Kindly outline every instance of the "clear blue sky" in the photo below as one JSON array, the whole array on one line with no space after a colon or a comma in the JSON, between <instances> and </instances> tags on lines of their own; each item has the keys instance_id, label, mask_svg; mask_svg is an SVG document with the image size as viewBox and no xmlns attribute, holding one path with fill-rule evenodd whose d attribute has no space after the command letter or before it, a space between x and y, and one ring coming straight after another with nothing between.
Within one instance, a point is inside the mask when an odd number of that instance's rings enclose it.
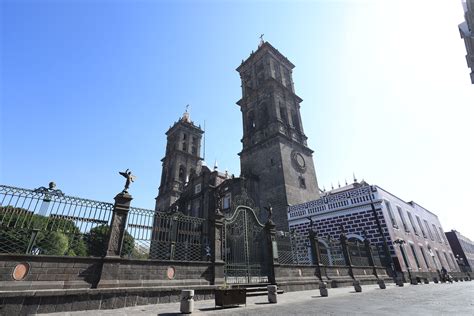
<instances>
[{"instance_id":1,"label":"clear blue sky","mask_svg":"<svg viewBox=\"0 0 474 316\"><path fill-rule=\"evenodd\" d=\"M139 177L131 188L134 206L153 208L160 177L166 130L183 112L186 104L191 104L191 117L197 124L206 125L206 162L212 165L216 158L220 167L238 175L242 132L240 111L235 103L240 97L240 79L235 69L257 46L260 33L295 64L294 77L296 93L303 98L302 109L303 124L314 156L320 186L328 187L351 180L352 173L407 200L414 200L439 215L445 231L455 228L473 239L472 182L474 178L473 127L474 87L469 84L469 72L465 60L465 49L456 26L464 19L460 1L223 1L5 1L1 2L0 155L0 183L29 188L43 186L53 179L66 194L107 201L122 189L123 180L117 171L129 168Z\"/></svg>"}]
</instances>

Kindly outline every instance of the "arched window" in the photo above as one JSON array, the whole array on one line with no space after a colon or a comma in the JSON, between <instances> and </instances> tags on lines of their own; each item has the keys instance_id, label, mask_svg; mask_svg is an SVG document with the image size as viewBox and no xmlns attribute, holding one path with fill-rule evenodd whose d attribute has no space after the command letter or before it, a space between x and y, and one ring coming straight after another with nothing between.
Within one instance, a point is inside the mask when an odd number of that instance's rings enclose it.
<instances>
[{"instance_id":1,"label":"arched window","mask_svg":"<svg viewBox=\"0 0 474 316\"><path fill-rule=\"evenodd\" d=\"M298 116L296 111L294 109L292 112L292 122L294 127L297 131L301 131L301 129Z\"/></svg>"},{"instance_id":2,"label":"arched window","mask_svg":"<svg viewBox=\"0 0 474 316\"><path fill-rule=\"evenodd\" d=\"M264 104L261 104L261 110L259 120L259 129L264 128L268 123L269 117L268 112L268 108L266 103L262 103Z\"/></svg>"},{"instance_id":3,"label":"arched window","mask_svg":"<svg viewBox=\"0 0 474 316\"><path fill-rule=\"evenodd\" d=\"M179 177L178 177L181 182L184 183L186 180L186 171L184 166L182 164L179 168Z\"/></svg>"},{"instance_id":4,"label":"arched window","mask_svg":"<svg viewBox=\"0 0 474 316\"><path fill-rule=\"evenodd\" d=\"M288 123L288 119L286 109L280 102L279 111L280 109L280 116L281 120L285 123Z\"/></svg>"},{"instance_id":5,"label":"arched window","mask_svg":"<svg viewBox=\"0 0 474 316\"><path fill-rule=\"evenodd\" d=\"M247 120L247 131L249 132L253 131L256 127L255 119L253 111L251 111L248 113Z\"/></svg>"}]
</instances>

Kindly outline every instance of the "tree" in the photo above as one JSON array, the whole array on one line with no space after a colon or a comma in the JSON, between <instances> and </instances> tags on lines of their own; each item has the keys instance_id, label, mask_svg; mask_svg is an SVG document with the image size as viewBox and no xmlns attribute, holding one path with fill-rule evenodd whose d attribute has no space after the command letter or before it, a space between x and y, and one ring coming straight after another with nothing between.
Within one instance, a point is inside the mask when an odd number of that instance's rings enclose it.
<instances>
[{"instance_id":1,"label":"tree","mask_svg":"<svg viewBox=\"0 0 474 316\"><path fill-rule=\"evenodd\" d=\"M88 250L88 254L91 256L101 257L106 255L108 238L110 227L107 225L100 225L92 228L89 233L84 234L84 239L86 242ZM133 238L126 230L123 241L122 251L122 255L127 256L133 253L135 243Z\"/></svg>"},{"instance_id":2,"label":"tree","mask_svg":"<svg viewBox=\"0 0 474 316\"><path fill-rule=\"evenodd\" d=\"M23 208L15 208L11 206L0 207L0 253L26 253L29 245L35 254L44 255L54 255L87 256L87 248L79 229L72 220L55 217L48 217L36 214ZM34 240L34 244L30 244Z\"/></svg>"}]
</instances>

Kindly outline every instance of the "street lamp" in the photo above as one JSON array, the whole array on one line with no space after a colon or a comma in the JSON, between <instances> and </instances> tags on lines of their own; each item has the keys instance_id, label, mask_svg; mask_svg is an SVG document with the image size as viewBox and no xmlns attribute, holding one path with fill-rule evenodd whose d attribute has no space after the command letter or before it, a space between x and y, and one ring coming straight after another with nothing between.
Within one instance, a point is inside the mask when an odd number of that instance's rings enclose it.
<instances>
[{"instance_id":1,"label":"street lamp","mask_svg":"<svg viewBox=\"0 0 474 316\"><path fill-rule=\"evenodd\" d=\"M456 260L459 267L462 272L464 272L465 271L464 258L463 258L458 254L456 254Z\"/></svg>"}]
</instances>

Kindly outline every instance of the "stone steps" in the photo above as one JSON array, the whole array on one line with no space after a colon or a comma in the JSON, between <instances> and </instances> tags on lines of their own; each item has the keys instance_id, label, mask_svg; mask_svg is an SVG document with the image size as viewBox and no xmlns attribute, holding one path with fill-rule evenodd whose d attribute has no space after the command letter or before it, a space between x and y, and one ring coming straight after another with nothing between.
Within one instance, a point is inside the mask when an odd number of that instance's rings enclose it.
<instances>
[{"instance_id":1,"label":"stone steps","mask_svg":"<svg viewBox=\"0 0 474 316\"><path fill-rule=\"evenodd\" d=\"M258 284L244 284L234 285L231 287L236 288L245 288L246 290L246 296L248 297L261 296L266 296L268 293L267 289L267 285L271 285L269 284L264 283L260 283ZM284 290L278 289L276 294L284 294Z\"/></svg>"}]
</instances>

